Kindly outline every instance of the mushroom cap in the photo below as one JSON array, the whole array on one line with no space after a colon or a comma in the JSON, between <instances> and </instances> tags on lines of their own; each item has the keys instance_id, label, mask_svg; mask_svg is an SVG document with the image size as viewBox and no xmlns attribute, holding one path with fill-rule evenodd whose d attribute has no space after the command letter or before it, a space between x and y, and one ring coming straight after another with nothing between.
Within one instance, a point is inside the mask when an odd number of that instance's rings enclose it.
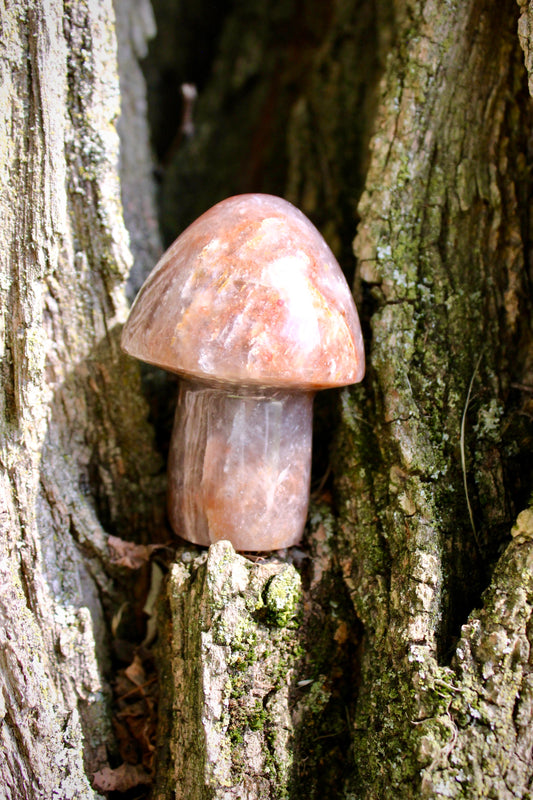
<instances>
[{"instance_id":1,"label":"mushroom cap","mask_svg":"<svg viewBox=\"0 0 533 800\"><path fill-rule=\"evenodd\" d=\"M360 382L365 370L362 335L354 300L338 263L320 233L298 208L282 198L263 194L248 194L231 197L212 207L188 227L168 249L144 283L132 307L122 335L122 348L130 355L174 372L206 380L313 390Z\"/></svg>"}]
</instances>

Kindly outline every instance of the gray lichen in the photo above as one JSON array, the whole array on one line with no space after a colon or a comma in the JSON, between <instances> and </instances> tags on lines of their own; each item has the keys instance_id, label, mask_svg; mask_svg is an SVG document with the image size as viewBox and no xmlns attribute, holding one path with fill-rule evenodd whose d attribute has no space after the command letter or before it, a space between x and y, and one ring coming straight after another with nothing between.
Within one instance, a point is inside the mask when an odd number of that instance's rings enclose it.
<instances>
[{"instance_id":1,"label":"gray lichen","mask_svg":"<svg viewBox=\"0 0 533 800\"><path fill-rule=\"evenodd\" d=\"M300 576L293 566L272 558L256 564L235 553L230 543L224 541L211 546L206 557L202 555L186 567L177 563L171 574L170 591L173 635L170 658L174 687L174 725L171 752L173 774L181 776L175 798L239 798L286 797L290 778L292 725L289 709L289 690L293 669L300 652L298 627L296 621L301 597Z\"/></svg>"}]
</instances>

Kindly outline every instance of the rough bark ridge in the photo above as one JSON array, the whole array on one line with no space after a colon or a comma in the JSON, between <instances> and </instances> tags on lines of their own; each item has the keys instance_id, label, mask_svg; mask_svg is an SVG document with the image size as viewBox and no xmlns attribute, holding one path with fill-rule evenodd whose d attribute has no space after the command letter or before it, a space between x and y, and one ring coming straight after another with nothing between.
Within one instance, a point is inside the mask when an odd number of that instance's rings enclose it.
<instances>
[{"instance_id":1,"label":"rough bark ridge","mask_svg":"<svg viewBox=\"0 0 533 800\"><path fill-rule=\"evenodd\" d=\"M357 681L352 669L359 641L352 608L335 565L333 520L326 510L314 509L307 553L296 548L252 561L234 552L229 543L219 542L201 555L189 548L179 551L169 579L168 602L160 627L161 705L157 798L207 798L261 800L283 800L294 797L344 796L345 783L352 771L346 758L351 736L347 723L352 714Z\"/></svg>"},{"instance_id":2,"label":"rough bark ridge","mask_svg":"<svg viewBox=\"0 0 533 800\"><path fill-rule=\"evenodd\" d=\"M153 451L136 371L119 353L116 331L126 312L123 288L132 261L122 217L118 169L118 135L119 96L112 2L47 3L13 3L1 6L1 101L3 124L0 192L2 261L0 286L2 333L1 429L0 642L0 784L5 798L94 797L87 777L106 761L110 730L105 679L107 643L103 605L111 605L114 589L109 575L106 532L142 531L151 521L150 499L159 462Z\"/></svg>"},{"instance_id":3,"label":"rough bark ridge","mask_svg":"<svg viewBox=\"0 0 533 800\"><path fill-rule=\"evenodd\" d=\"M233 798L286 797L292 763L291 750L292 725L289 709L289 694L297 653L297 617L301 597L300 576L293 566L278 560L255 564L236 554L228 542L219 542L192 562L177 562L173 568L169 584L169 595L173 622L167 640L173 673L163 689L172 695L174 714L169 731L173 770L164 776L158 796L199 799L207 796Z\"/></svg>"},{"instance_id":4,"label":"rough bark ridge","mask_svg":"<svg viewBox=\"0 0 533 800\"><path fill-rule=\"evenodd\" d=\"M530 634L531 603L531 528L524 523L524 538L508 543L513 517L528 498L515 480L505 444L504 428L512 426L513 382L529 384L531 334L527 321L532 306L523 254L527 219L519 205L528 183L525 166L530 111L517 54L513 5L476 2L440 4L410 2L396 7L396 42L384 78L366 188L359 207L361 218L355 249L373 305L369 369L364 388L345 397L345 458L341 480L343 544L340 558L356 609L366 629L361 686L354 731L357 797L530 797L533 772L532 741L524 722L531 715ZM481 610L465 617L490 577Z\"/></svg>"},{"instance_id":5,"label":"rough bark ridge","mask_svg":"<svg viewBox=\"0 0 533 800\"><path fill-rule=\"evenodd\" d=\"M120 116L116 124L120 139L120 180L124 219L130 238L130 247L134 260L128 276L128 296L133 299L144 280L157 261L161 251L158 223L155 212L155 189L153 177L153 163L149 146L146 88L139 62L147 57L148 41L154 36L156 31L152 8L148 0L114 0L113 5L116 17L117 54L120 83Z\"/></svg>"},{"instance_id":6,"label":"rough bark ridge","mask_svg":"<svg viewBox=\"0 0 533 800\"><path fill-rule=\"evenodd\" d=\"M533 96L533 4L527 0L517 0L520 10L520 16L518 28L519 40L525 56L525 64L528 74L529 93Z\"/></svg>"}]
</instances>

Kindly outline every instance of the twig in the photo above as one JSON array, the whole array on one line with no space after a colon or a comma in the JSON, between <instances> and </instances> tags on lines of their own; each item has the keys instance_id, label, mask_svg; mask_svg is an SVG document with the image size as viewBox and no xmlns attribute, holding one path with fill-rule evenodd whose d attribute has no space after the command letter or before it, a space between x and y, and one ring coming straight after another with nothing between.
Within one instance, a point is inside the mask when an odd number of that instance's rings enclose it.
<instances>
[{"instance_id":1,"label":"twig","mask_svg":"<svg viewBox=\"0 0 533 800\"><path fill-rule=\"evenodd\" d=\"M465 442L465 438L466 418L471 396L473 385L482 359L483 351L481 351L477 360L474 370L472 374L464 407L461 421L460 442L461 460L463 475L464 488L469 515L471 525L473 532L476 545L481 555L481 550L480 546L469 496L466 465Z\"/></svg>"},{"instance_id":2,"label":"twig","mask_svg":"<svg viewBox=\"0 0 533 800\"><path fill-rule=\"evenodd\" d=\"M154 683L158 679L155 677L153 677L141 684L136 685L135 687L123 694L118 696L118 700L123 700L132 696L139 692L145 698L145 688L149 686Z\"/></svg>"},{"instance_id":3,"label":"twig","mask_svg":"<svg viewBox=\"0 0 533 800\"><path fill-rule=\"evenodd\" d=\"M512 388L515 388L525 392L532 393L533 393L533 386L526 384L515 382L514 382L510 384Z\"/></svg>"}]
</instances>

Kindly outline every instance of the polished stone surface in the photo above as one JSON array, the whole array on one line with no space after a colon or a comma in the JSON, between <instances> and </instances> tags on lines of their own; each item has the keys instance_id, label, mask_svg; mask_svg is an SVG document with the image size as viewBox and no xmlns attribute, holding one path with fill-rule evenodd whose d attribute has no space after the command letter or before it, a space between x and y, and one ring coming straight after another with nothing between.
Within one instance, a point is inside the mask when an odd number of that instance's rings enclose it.
<instances>
[{"instance_id":1,"label":"polished stone surface","mask_svg":"<svg viewBox=\"0 0 533 800\"><path fill-rule=\"evenodd\" d=\"M169 517L174 530L186 540L205 545L227 538L238 551L269 551L299 543L306 521L310 478L313 398L315 390L354 383L362 379L365 369L363 342L355 304L339 265L319 232L301 212L282 198L256 194L232 197L211 208L180 235L153 270L138 295L122 334L122 347L129 354L184 376L176 413L169 458Z\"/></svg>"},{"instance_id":2,"label":"polished stone surface","mask_svg":"<svg viewBox=\"0 0 533 800\"><path fill-rule=\"evenodd\" d=\"M320 233L296 207L281 198L260 194L232 197L211 208L181 234L154 269L138 295L123 333L122 346L128 354L178 373L237 383L317 389L354 383L362 379L364 371L364 352L359 322L353 298L339 266Z\"/></svg>"},{"instance_id":3,"label":"polished stone surface","mask_svg":"<svg viewBox=\"0 0 533 800\"><path fill-rule=\"evenodd\" d=\"M168 489L169 516L173 528L183 538L201 545L208 545L222 539L229 540L238 551L268 551L290 546L300 541L306 520L310 480L313 394L278 390L248 390L211 387L199 382L182 381L169 456Z\"/></svg>"}]
</instances>

